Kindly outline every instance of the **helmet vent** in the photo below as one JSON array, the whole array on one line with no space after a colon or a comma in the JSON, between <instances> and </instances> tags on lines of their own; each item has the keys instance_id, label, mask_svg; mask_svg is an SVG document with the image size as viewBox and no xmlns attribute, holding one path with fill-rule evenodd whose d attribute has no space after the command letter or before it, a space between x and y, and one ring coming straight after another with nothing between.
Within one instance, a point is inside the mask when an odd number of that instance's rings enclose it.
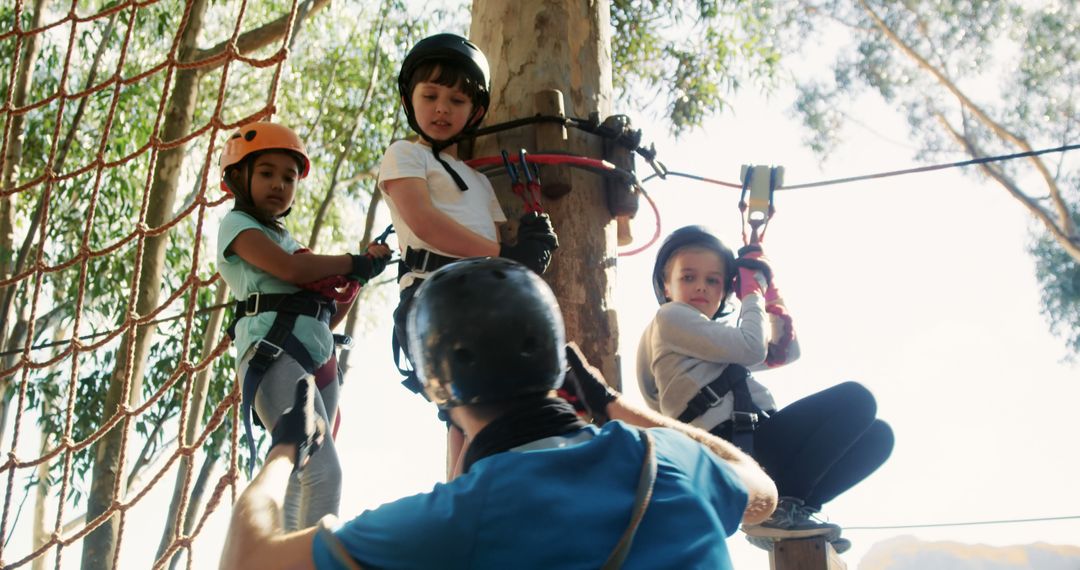
<instances>
[{"instance_id":1,"label":"helmet vent","mask_svg":"<svg viewBox=\"0 0 1080 570\"><path fill-rule=\"evenodd\" d=\"M248 130L244 135L245 140L249 142L253 140L257 134L257 130L251 129L253 130Z\"/></svg>"},{"instance_id":2,"label":"helmet vent","mask_svg":"<svg viewBox=\"0 0 1080 570\"><path fill-rule=\"evenodd\" d=\"M500 270L493 270L492 273L494 277L501 280L505 280L507 278L507 274L504 272Z\"/></svg>"}]
</instances>

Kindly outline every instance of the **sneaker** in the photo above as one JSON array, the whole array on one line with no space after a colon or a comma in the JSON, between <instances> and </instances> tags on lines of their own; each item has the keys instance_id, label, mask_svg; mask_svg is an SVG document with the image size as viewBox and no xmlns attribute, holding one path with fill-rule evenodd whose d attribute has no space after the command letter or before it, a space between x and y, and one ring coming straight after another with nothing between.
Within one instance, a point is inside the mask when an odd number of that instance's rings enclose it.
<instances>
[{"instance_id":1,"label":"sneaker","mask_svg":"<svg viewBox=\"0 0 1080 570\"><path fill-rule=\"evenodd\" d=\"M770 518L757 525L743 525L743 531L749 536L774 539L795 538L803 538L817 536L825 536L827 540L831 542L839 539L841 531L840 526L830 523L823 522L810 518L817 511L805 506L802 500L790 497L781 497L777 508Z\"/></svg>"},{"instance_id":2,"label":"sneaker","mask_svg":"<svg viewBox=\"0 0 1080 570\"><path fill-rule=\"evenodd\" d=\"M830 542L831 545L836 553L837 555L842 554L850 549L852 545L851 541L845 538L840 537Z\"/></svg>"}]
</instances>

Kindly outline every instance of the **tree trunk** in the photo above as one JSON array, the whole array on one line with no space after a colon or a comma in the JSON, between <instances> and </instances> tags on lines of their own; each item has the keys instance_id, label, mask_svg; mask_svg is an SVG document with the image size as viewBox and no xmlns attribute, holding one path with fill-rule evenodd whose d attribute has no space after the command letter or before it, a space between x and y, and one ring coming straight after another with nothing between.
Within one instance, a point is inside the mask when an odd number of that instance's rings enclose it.
<instances>
[{"instance_id":1,"label":"tree trunk","mask_svg":"<svg viewBox=\"0 0 1080 570\"><path fill-rule=\"evenodd\" d=\"M562 0L508 2L504 0L473 0L471 38L488 56L492 74L492 106L484 123L490 125L537 114L537 93L554 89L562 92L567 116L586 117L597 111L602 119L611 113L612 98L609 1L577 2ZM557 199L546 199L543 205L552 218L560 244L544 277L554 291L564 314L568 340L576 341L613 386L620 386L617 321L612 299L616 267L615 225L606 205L603 179L596 174L575 170L569 173L571 193ZM601 158L602 142L594 136L569 128L564 149L537 148L533 126L477 139L474 156L496 155L502 148L514 154L522 147L531 152L565 151L577 155ZM506 177L493 179L512 229L522 211L522 201L510 192Z\"/></svg>"},{"instance_id":2,"label":"tree trunk","mask_svg":"<svg viewBox=\"0 0 1080 570\"><path fill-rule=\"evenodd\" d=\"M127 404L136 402L141 398L143 370L152 338L152 327L137 327L125 335L118 351L116 367L110 381L104 408L106 414L117 414ZM87 520L92 521L106 511L117 497L113 496L117 480L122 477L120 460L122 443L128 422L122 421L95 444L95 459L87 506ZM155 228L164 224L173 207L185 149L183 145L161 151L157 158L145 221L148 227ZM177 70L172 95L167 108L161 137L162 141L174 141L188 134L196 102L198 71L193 69ZM139 315L146 315L158 306L168 234L146 238L142 256L135 312ZM115 515L85 537L82 560L84 570L112 569L120 518ZM203 23L207 0L193 0L187 25L182 34L178 57L179 61L187 61L196 47L195 43Z\"/></svg>"}]
</instances>

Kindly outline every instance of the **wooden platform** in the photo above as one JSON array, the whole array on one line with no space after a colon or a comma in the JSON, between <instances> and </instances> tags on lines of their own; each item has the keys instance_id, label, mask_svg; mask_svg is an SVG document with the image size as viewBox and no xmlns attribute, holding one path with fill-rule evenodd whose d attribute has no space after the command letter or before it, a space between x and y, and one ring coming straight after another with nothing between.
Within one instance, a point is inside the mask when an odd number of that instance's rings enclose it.
<instances>
[{"instance_id":1,"label":"wooden platform","mask_svg":"<svg viewBox=\"0 0 1080 570\"><path fill-rule=\"evenodd\" d=\"M769 557L771 570L846 570L847 566L823 536L800 539L788 539L777 542Z\"/></svg>"}]
</instances>

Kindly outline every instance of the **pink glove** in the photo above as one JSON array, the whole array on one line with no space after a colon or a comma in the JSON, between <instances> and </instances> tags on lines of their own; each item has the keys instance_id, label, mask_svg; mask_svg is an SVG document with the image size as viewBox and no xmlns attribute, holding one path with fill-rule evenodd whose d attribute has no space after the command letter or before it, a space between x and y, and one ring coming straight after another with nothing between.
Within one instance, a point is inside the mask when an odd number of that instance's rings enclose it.
<instances>
[{"instance_id":1,"label":"pink glove","mask_svg":"<svg viewBox=\"0 0 1080 570\"><path fill-rule=\"evenodd\" d=\"M738 299L741 300L747 295L754 293L761 294L768 290L768 285L765 276L762 271L743 267L739 267L736 278L735 291Z\"/></svg>"},{"instance_id":2,"label":"pink glove","mask_svg":"<svg viewBox=\"0 0 1080 570\"><path fill-rule=\"evenodd\" d=\"M740 300L746 295L751 293L766 294L771 287L772 270L759 245L750 245L740 248L738 257L735 262L737 269L735 293Z\"/></svg>"}]
</instances>

